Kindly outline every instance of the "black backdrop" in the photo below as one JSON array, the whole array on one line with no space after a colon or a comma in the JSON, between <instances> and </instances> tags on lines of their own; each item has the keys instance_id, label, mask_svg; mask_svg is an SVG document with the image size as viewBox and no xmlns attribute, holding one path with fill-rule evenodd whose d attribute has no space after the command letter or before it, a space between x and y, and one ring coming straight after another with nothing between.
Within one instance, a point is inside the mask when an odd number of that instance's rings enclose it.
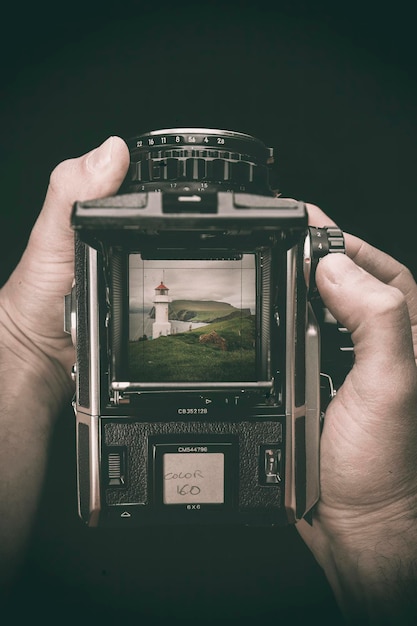
<instances>
[{"instance_id":1,"label":"black backdrop","mask_svg":"<svg viewBox=\"0 0 417 626\"><path fill-rule=\"evenodd\" d=\"M120 6L80 3L9 8L3 19L1 120L2 282L18 260L42 202L51 169L61 160L84 153L113 133L128 137L140 131L179 126L203 126L232 129L253 134L276 148L281 191L287 195L319 204L346 229L364 237L416 269L414 187L416 163L416 66L411 15L400 1L390 11L370 2L260 3L210 2L202 3L125 2ZM26 563L16 589L15 618L23 617L27 608L44 622L120 624L189 621L197 624L240 621L288 623L290 619L320 618L325 623L338 624L338 613L323 574L293 528L275 529L151 528L123 533L86 530L76 517L75 482L74 417L69 409L58 421L45 488Z\"/></svg>"}]
</instances>

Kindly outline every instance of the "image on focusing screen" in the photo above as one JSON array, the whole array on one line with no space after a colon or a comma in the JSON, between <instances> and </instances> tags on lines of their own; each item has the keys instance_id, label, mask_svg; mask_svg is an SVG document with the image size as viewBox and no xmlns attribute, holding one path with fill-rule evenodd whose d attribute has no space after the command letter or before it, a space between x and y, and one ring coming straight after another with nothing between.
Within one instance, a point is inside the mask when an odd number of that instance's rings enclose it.
<instances>
[{"instance_id":1,"label":"image on focusing screen","mask_svg":"<svg viewBox=\"0 0 417 626\"><path fill-rule=\"evenodd\" d=\"M131 382L235 382L256 380L255 340L256 336L255 303L256 298L255 255L246 253L238 260L143 260L140 254L129 254L129 377Z\"/></svg>"}]
</instances>

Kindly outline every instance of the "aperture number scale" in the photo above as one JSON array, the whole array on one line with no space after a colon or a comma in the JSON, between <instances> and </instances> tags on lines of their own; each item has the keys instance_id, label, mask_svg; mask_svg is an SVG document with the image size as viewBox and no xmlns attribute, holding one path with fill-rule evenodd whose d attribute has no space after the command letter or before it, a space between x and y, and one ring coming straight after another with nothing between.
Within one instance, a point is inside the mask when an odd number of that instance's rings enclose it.
<instances>
[{"instance_id":1,"label":"aperture number scale","mask_svg":"<svg viewBox=\"0 0 417 626\"><path fill-rule=\"evenodd\" d=\"M161 136L149 137L145 139L141 139L136 142L136 147L138 148L159 146L177 144L175 145L202 144L209 146L225 145L225 138L218 136L190 135L167 135L165 136Z\"/></svg>"}]
</instances>

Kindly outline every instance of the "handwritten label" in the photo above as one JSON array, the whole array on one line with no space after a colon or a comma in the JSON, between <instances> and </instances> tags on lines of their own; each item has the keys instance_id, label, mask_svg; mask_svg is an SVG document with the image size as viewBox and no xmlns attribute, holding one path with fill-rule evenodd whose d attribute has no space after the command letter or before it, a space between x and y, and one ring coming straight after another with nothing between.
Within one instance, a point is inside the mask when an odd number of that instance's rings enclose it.
<instances>
[{"instance_id":1,"label":"handwritten label","mask_svg":"<svg viewBox=\"0 0 417 626\"><path fill-rule=\"evenodd\" d=\"M164 477L163 498L164 504L187 504L191 503L206 504L220 504L224 502L224 453L191 453L187 454L173 453L165 453L163 457L163 471Z\"/></svg>"}]
</instances>

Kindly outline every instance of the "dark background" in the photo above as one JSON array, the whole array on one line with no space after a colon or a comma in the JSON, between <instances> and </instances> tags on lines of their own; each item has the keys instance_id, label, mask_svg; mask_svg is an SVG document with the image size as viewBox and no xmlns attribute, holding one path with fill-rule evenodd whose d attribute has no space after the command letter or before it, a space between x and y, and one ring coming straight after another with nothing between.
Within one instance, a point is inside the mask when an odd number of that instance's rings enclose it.
<instances>
[{"instance_id":1,"label":"dark background","mask_svg":"<svg viewBox=\"0 0 417 626\"><path fill-rule=\"evenodd\" d=\"M404 1L389 10L376 3L294 2L290 3L182 2L170 3L130 2L119 5L77 2L39 6L20 4L4 13L1 42L2 70L0 112L2 141L0 163L2 238L1 282L5 280L19 258L42 203L50 172L61 160L84 153L114 133L128 138L139 131L180 126L225 128L253 134L276 148L281 193L321 205L347 231L354 232L408 264L415 273L415 213L417 68L412 15ZM46 623L158 624L163 622L238 623L242 621L284 623L310 618L337 625L338 613L323 574L293 528L278 529L152 528L122 533L85 529L76 516L74 418L69 409L58 421L44 494L26 563L15 592L15 620L29 610Z\"/></svg>"}]
</instances>

